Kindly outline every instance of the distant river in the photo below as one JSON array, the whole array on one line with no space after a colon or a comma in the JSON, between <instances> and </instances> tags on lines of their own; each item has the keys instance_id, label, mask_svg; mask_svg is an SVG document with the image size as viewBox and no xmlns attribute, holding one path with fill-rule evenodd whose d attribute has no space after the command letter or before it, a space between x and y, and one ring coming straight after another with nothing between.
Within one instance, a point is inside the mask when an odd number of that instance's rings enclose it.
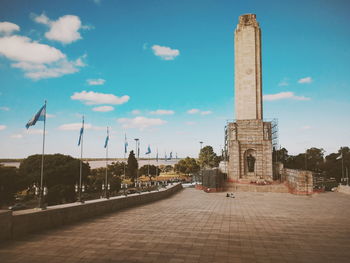
<instances>
[{"instance_id":1,"label":"distant river","mask_svg":"<svg viewBox=\"0 0 350 263\"><path fill-rule=\"evenodd\" d=\"M175 165L180 159L173 159L171 160L166 160L168 161L163 160L159 160L158 162L155 160L150 160L149 163L152 165L157 165L155 166L162 165ZM103 167L105 167L106 163L106 161L104 160L98 160L94 161L88 161L89 164L92 170L93 169ZM4 162L0 164L2 164L6 166L11 166L19 168L20 162ZM139 167L142 167L143 165L147 165L148 163L148 160L139 160ZM120 161L122 160L109 160L108 163L110 164L113 162Z\"/></svg>"}]
</instances>

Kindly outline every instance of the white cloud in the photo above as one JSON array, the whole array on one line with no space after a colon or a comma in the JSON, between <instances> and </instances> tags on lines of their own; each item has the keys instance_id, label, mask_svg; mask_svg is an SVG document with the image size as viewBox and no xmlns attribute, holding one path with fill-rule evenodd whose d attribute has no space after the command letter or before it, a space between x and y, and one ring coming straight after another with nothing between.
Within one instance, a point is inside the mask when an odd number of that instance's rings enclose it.
<instances>
[{"instance_id":1,"label":"white cloud","mask_svg":"<svg viewBox=\"0 0 350 263\"><path fill-rule=\"evenodd\" d=\"M263 98L266 101L271 101L285 99L290 99L304 101L310 100L310 98L302 96L297 96L292 92L279 92L281 93L273 94L264 95Z\"/></svg>"},{"instance_id":2,"label":"white cloud","mask_svg":"<svg viewBox=\"0 0 350 263\"><path fill-rule=\"evenodd\" d=\"M33 41L29 38L24 36L12 35L14 36L7 36L0 38L0 54L1 54L11 60L23 62L34 63L39 63L37 64L46 63L51 63L57 61L61 59L65 59L66 57L61 51L55 48L45 44L41 44Z\"/></svg>"},{"instance_id":3,"label":"white cloud","mask_svg":"<svg viewBox=\"0 0 350 263\"><path fill-rule=\"evenodd\" d=\"M105 80L100 78L98 79L88 79L87 81L88 85L92 85L90 86L97 85L103 85L105 82Z\"/></svg>"},{"instance_id":4,"label":"white cloud","mask_svg":"<svg viewBox=\"0 0 350 263\"><path fill-rule=\"evenodd\" d=\"M302 78L298 80L298 83L302 84L311 83L313 81L311 77L304 77L306 78Z\"/></svg>"},{"instance_id":5,"label":"white cloud","mask_svg":"<svg viewBox=\"0 0 350 263\"><path fill-rule=\"evenodd\" d=\"M86 66L82 61L83 56L74 61L68 61L67 59L63 59L53 63L47 64L41 64L24 62L20 62L12 64L12 67L21 69L25 72L25 76L34 80L49 78L53 78L60 77L67 74L71 74L75 73L79 71L79 67Z\"/></svg>"},{"instance_id":6,"label":"white cloud","mask_svg":"<svg viewBox=\"0 0 350 263\"><path fill-rule=\"evenodd\" d=\"M136 109L134 110L133 111L132 109L131 114L136 115L137 115L141 114L141 111Z\"/></svg>"},{"instance_id":7,"label":"white cloud","mask_svg":"<svg viewBox=\"0 0 350 263\"><path fill-rule=\"evenodd\" d=\"M37 129L32 128L24 130L23 134L24 132L24 134L35 135L39 134L42 135L43 133L43 129ZM46 134L49 132L46 130L45 133Z\"/></svg>"},{"instance_id":8,"label":"white cloud","mask_svg":"<svg viewBox=\"0 0 350 263\"><path fill-rule=\"evenodd\" d=\"M299 129L304 130L308 130L312 129L312 126L306 125L304 126L303 126Z\"/></svg>"},{"instance_id":9,"label":"white cloud","mask_svg":"<svg viewBox=\"0 0 350 263\"><path fill-rule=\"evenodd\" d=\"M184 124L189 125L191 126L197 124L195 123L197 122L189 121Z\"/></svg>"},{"instance_id":10,"label":"white cloud","mask_svg":"<svg viewBox=\"0 0 350 263\"><path fill-rule=\"evenodd\" d=\"M0 125L0 130L4 130L8 127L6 125Z\"/></svg>"},{"instance_id":11,"label":"white cloud","mask_svg":"<svg viewBox=\"0 0 350 263\"><path fill-rule=\"evenodd\" d=\"M152 48L154 55L161 57L164 60L172 60L179 56L180 52L178 49L172 49L169 47L157 45L153 45Z\"/></svg>"},{"instance_id":12,"label":"white cloud","mask_svg":"<svg viewBox=\"0 0 350 263\"><path fill-rule=\"evenodd\" d=\"M279 88L280 87L282 87L290 85L289 84L287 79L284 79L282 80L278 83Z\"/></svg>"},{"instance_id":13,"label":"white cloud","mask_svg":"<svg viewBox=\"0 0 350 263\"><path fill-rule=\"evenodd\" d=\"M13 134L9 137L16 139L20 139L23 138L23 135L21 134Z\"/></svg>"},{"instance_id":14,"label":"white cloud","mask_svg":"<svg viewBox=\"0 0 350 263\"><path fill-rule=\"evenodd\" d=\"M58 127L59 130L70 131L78 131L82 127L82 123L80 122L76 123L63 124ZM105 127L97 126L93 126L93 125L89 123L85 123L84 125L84 129L89 130L104 130L107 128Z\"/></svg>"},{"instance_id":15,"label":"white cloud","mask_svg":"<svg viewBox=\"0 0 350 263\"><path fill-rule=\"evenodd\" d=\"M75 130L80 130L81 126L82 128L82 123L78 122L80 123L73 123L60 125L58 128L60 130L72 131ZM85 129L91 129L92 125L88 123L85 123L84 126Z\"/></svg>"},{"instance_id":16,"label":"white cloud","mask_svg":"<svg viewBox=\"0 0 350 263\"><path fill-rule=\"evenodd\" d=\"M83 60L87 55L80 57L74 61L69 61L66 56L59 50L51 46L33 41L27 37L14 35L0 38L0 54L16 62L11 64L12 67L21 69L25 74L25 76L34 80L37 80L45 78L53 78L62 76L66 74L71 74L79 71L79 67L85 66Z\"/></svg>"},{"instance_id":17,"label":"white cloud","mask_svg":"<svg viewBox=\"0 0 350 263\"><path fill-rule=\"evenodd\" d=\"M212 114L212 111L208 110L206 111L202 111L198 109L191 109L186 112L189 114L196 114L207 115Z\"/></svg>"},{"instance_id":18,"label":"white cloud","mask_svg":"<svg viewBox=\"0 0 350 263\"><path fill-rule=\"evenodd\" d=\"M200 112L200 110L198 109L191 109L186 112L189 114L196 114Z\"/></svg>"},{"instance_id":19,"label":"white cloud","mask_svg":"<svg viewBox=\"0 0 350 263\"><path fill-rule=\"evenodd\" d=\"M79 32L80 29L83 28L81 21L79 17L74 15L66 15L59 18L56 21L50 20L44 13L40 15L33 18L38 23L44 24L49 26L50 30L45 33L46 38L52 40L60 42L64 44L68 44L78 40L82 38Z\"/></svg>"},{"instance_id":20,"label":"white cloud","mask_svg":"<svg viewBox=\"0 0 350 263\"><path fill-rule=\"evenodd\" d=\"M6 34L10 34L14 32L15 31L19 31L20 29L21 28L17 25L13 23L9 22L5 22L7 21L3 22L0 22L0 35L1 33Z\"/></svg>"},{"instance_id":21,"label":"white cloud","mask_svg":"<svg viewBox=\"0 0 350 263\"><path fill-rule=\"evenodd\" d=\"M117 120L122 126L124 128L137 128L141 130L142 130L149 127L162 125L166 123L168 123L167 122L161 119L155 118L148 118L140 116L132 119L126 118L121 118Z\"/></svg>"},{"instance_id":22,"label":"white cloud","mask_svg":"<svg viewBox=\"0 0 350 263\"><path fill-rule=\"evenodd\" d=\"M83 92L75 92L71 97L72 100L79 100L84 103L88 105L109 104L115 105L116 104L122 104L127 102L130 98L129 96L125 95L121 97L116 96L112 94L108 94L95 92L91 91L89 92L85 91L81 91Z\"/></svg>"},{"instance_id":23,"label":"white cloud","mask_svg":"<svg viewBox=\"0 0 350 263\"><path fill-rule=\"evenodd\" d=\"M8 107L2 106L1 108L0 106L0 110L4 111L8 111L11 109Z\"/></svg>"},{"instance_id":24,"label":"white cloud","mask_svg":"<svg viewBox=\"0 0 350 263\"><path fill-rule=\"evenodd\" d=\"M203 115L207 115L212 114L212 111L203 111L199 114Z\"/></svg>"},{"instance_id":25,"label":"white cloud","mask_svg":"<svg viewBox=\"0 0 350 263\"><path fill-rule=\"evenodd\" d=\"M173 115L175 112L172 110L167 110L159 109L155 111L151 111L150 114L157 115Z\"/></svg>"},{"instance_id":26,"label":"white cloud","mask_svg":"<svg viewBox=\"0 0 350 263\"><path fill-rule=\"evenodd\" d=\"M94 107L92 110L94 111L101 112L106 112L113 111L114 109L114 107L110 106L102 106L98 107Z\"/></svg>"}]
</instances>

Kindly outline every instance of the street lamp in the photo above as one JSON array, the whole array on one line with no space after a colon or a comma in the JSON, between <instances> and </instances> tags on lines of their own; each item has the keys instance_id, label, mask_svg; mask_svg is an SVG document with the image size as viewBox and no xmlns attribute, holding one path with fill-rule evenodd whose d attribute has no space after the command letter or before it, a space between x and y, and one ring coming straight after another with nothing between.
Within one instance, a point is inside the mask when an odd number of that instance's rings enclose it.
<instances>
[{"instance_id":1,"label":"street lamp","mask_svg":"<svg viewBox=\"0 0 350 263\"><path fill-rule=\"evenodd\" d=\"M135 153L137 161L138 162L139 160L139 144L140 146L139 138L135 138L134 141L135 139ZM137 167L137 171L136 182L138 179L138 169Z\"/></svg>"},{"instance_id":2,"label":"street lamp","mask_svg":"<svg viewBox=\"0 0 350 263\"><path fill-rule=\"evenodd\" d=\"M75 185L75 192L78 196L77 201L81 203L84 203L84 200L82 199L82 195L85 191L85 185L81 185L81 188L78 184L77 182Z\"/></svg>"},{"instance_id":3,"label":"street lamp","mask_svg":"<svg viewBox=\"0 0 350 263\"><path fill-rule=\"evenodd\" d=\"M201 163L200 168L200 172L201 180L202 182L201 182L203 186L203 180L202 167L203 166ZM200 153L201 153L203 142L203 141L198 142L200 143Z\"/></svg>"},{"instance_id":4,"label":"street lamp","mask_svg":"<svg viewBox=\"0 0 350 263\"><path fill-rule=\"evenodd\" d=\"M44 210L45 208L46 210L46 205L45 200L46 202L46 197L48 194L48 189L45 185L43 188L41 188L35 184L33 186L35 190L35 195L38 196L39 200L39 204L40 204L39 208Z\"/></svg>"}]
</instances>

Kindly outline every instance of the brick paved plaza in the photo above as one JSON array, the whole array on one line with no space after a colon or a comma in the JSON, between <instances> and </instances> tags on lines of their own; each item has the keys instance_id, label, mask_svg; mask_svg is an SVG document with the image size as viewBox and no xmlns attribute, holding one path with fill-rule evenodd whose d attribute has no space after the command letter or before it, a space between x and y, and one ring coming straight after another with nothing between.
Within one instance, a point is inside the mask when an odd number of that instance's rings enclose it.
<instances>
[{"instance_id":1,"label":"brick paved plaza","mask_svg":"<svg viewBox=\"0 0 350 263\"><path fill-rule=\"evenodd\" d=\"M0 244L0 262L95 262L255 262L350 262L350 195L335 193L316 194L312 197L273 193L254 193L240 192L235 194L235 198L227 198L225 193L213 193L209 194L193 189L185 189L167 199L153 203L128 209L60 228L30 235L18 240Z\"/></svg>"}]
</instances>

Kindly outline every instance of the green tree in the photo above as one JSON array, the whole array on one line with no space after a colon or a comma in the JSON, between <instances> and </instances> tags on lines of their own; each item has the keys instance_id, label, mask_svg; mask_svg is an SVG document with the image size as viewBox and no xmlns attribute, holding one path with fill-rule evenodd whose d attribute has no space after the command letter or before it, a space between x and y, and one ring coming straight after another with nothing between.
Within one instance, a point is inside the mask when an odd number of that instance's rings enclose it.
<instances>
[{"instance_id":1,"label":"green tree","mask_svg":"<svg viewBox=\"0 0 350 263\"><path fill-rule=\"evenodd\" d=\"M110 193L113 195L117 194L120 189L121 185L121 176L124 170L120 168L123 167L122 163L116 162L118 163L113 163L110 165L108 165L108 182L110 185ZM89 177L89 191L93 193L97 193L100 195L102 192L102 184L106 185L105 184L106 176L106 168L102 167L94 169L91 170L91 174Z\"/></svg>"},{"instance_id":2,"label":"green tree","mask_svg":"<svg viewBox=\"0 0 350 263\"><path fill-rule=\"evenodd\" d=\"M18 185L19 182L18 169L14 167L7 167L0 165L0 208L4 205L6 205L10 204L14 200L16 192L23 189L23 185Z\"/></svg>"},{"instance_id":3,"label":"green tree","mask_svg":"<svg viewBox=\"0 0 350 263\"><path fill-rule=\"evenodd\" d=\"M214 167L218 167L220 162L220 157L216 155L216 154L213 150L212 146L206 146L202 148L199 154L199 157L198 161L200 166L203 167L208 167L212 168Z\"/></svg>"},{"instance_id":4,"label":"green tree","mask_svg":"<svg viewBox=\"0 0 350 263\"><path fill-rule=\"evenodd\" d=\"M98 192L98 193L102 191L102 184L105 184L105 168L101 167L93 169L92 169L90 174L88 177L89 190L92 192Z\"/></svg>"},{"instance_id":5,"label":"green tree","mask_svg":"<svg viewBox=\"0 0 350 263\"><path fill-rule=\"evenodd\" d=\"M124 175L124 166L126 171L127 167L127 164L123 162L112 162L112 163L108 165L108 174L114 176L120 176Z\"/></svg>"},{"instance_id":6,"label":"green tree","mask_svg":"<svg viewBox=\"0 0 350 263\"><path fill-rule=\"evenodd\" d=\"M48 188L48 192L47 201L49 205L51 205L75 201L76 196L75 191L75 184L79 182L80 160L67 155L57 154L45 155L44 160L44 178L43 185ZM19 172L28 187L34 184L39 185L40 181L41 161L42 155L32 155L22 161L19 168ZM90 172L90 168L87 163L83 163L82 168L82 181L83 183L87 181L87 177Z\"/></svg>"},{"instance_id":7,"label":"green tree","mask_svg":"<svg viewBox=\"0 0 350 263\"><path fill-rule=\"evenodd\" d=\"M346 177L347 176L346 171L350 174L350 151L349 147L341 147L338 151L337 153L332 153L328 155L325 157L325 161L322 167L322 170L326 172L327 177L334 177L339 184L341 181L342 176Z\"/></svg>"},{"instance_id":8,"label":"green tree","mask_svg":"<svg viewBox=\"0 0 350 263\"><path fill-rule=\"evenodd\" d=\"M307 149L305 153L301 153L295 156L290 156L286 159L285 166L286 168L297 169L308 170L318 172L320 172L322 167L323 167L324 157L324 150L321 148L317 148L313 147L308 149Z\"/></svg>"},{"instance_id":9,"label":"green tree","mask_svg":"<svg viewBox=\"0 0 350 263\"><path fill-rule=\"evenodd\" d=\"M313 147L309 149L307 149L306 154L306 169L309 170L318 172L321 171L321 166L323 165L324 159L324 150L321 148L317 148Z\"/></svg>"},{"instance_id":10,"label":"green tree","mask_svg":"<svg viewBox=\"0 0 350 263\"><path fill-rule=\"evenodd\" d=\"M159 176L160 170L157 166L153 165L145 165L141 167L140 167L139 171L139 175L144 175L149 177L149 178L151 181L153 176L154 177ZM149 175L148 175L148 171L149 171Z\"/></svg>"},{"instance_id":11,"label":"green tree","mask_svg":"<svg viewBox=\"0 0 350 263\"><path fill-rule=\"evenodd\" d=\"M174 170L185 174L189 174L198 172L200 169L200 167L196 160L194 158L186 157L186 158L181 160L176 164L175 165Z\"/></svg>"},{"instance_id":12,"label":"green tree","mask_svg":"<svg viewBox=\"0 0 350 263\"><path fill-rule=\"evenodd\" d=\"M273 153L273 162L280 162L284 164L286 164L288 157L289 159L288 150L285 148L281 148L283 149L275 150L274 148Z\"/></svg>"},{"instance_id":13,"label":"green tree","mask_svg":"<svg viewBox=\"0 0 350 263\"><path fill-rule=\"evenodd\" d=\"M134 183L134 181L137 177L138 165L137 158L136 160L135 155L133 151L134 150L132 150L129 155L127 165L127 175Z\"/></svg>"}]
</instances>

